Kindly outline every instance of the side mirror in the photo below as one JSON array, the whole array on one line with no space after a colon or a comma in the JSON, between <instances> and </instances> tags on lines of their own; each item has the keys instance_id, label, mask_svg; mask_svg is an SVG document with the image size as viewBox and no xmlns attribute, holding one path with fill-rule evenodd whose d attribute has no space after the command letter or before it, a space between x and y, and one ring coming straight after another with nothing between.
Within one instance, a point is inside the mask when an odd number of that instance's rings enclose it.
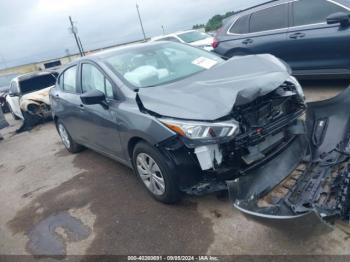
<instances>
[{"instance_id":1,"label":"side mirror","mask_svg":"<svg viewBox=\"0 0 350 262\"><path fill-rule=\"evenodd\" d=\"M343 12L338 12L333 14L332 14L327 17L327 24L339 24L343 25L341 26L348 25L350 21L350 15Z\"/></svg>"},{"instance_id":2,"label":"side mirror","mask_svg":"<svg viewBox=\"0 0 350 262\"><path fill-rule=\"evenodd\" d=\"M94 89L85 93L80 96L82 103L86 105L93 105L100 104L105 105L106 103L106 98L104 93L98 90Z\"/></svg>"}]
</instances>

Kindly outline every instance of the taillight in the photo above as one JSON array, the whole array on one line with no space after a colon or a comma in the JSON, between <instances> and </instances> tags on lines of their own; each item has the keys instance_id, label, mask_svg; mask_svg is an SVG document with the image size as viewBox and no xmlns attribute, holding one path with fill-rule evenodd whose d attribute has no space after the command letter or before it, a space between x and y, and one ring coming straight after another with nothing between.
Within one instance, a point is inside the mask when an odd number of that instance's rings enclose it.
<instances>
[{"instance_id":1,"label":"taillight","mask_svg":"<svg viewBox=\"0 0 350 262\"><path fill-rule=\"evenodd\" d=\"M217 30L212 43L212 46L214 49L218 47L220 43L219 39L218 41L218 36L222 33L224 28L222 27L221 27Z\"/></svg>"},{"instance_id":2,"label":"taillight","mask_svg":"<svg viewBox=\"0 0 350 262\"><path fill-rule=\"evenodd\" d=\"M214 38L212 44L212 46L214 49L218 47L220 42L219 41L217 38Z\"/></svg>"}]
</instances>

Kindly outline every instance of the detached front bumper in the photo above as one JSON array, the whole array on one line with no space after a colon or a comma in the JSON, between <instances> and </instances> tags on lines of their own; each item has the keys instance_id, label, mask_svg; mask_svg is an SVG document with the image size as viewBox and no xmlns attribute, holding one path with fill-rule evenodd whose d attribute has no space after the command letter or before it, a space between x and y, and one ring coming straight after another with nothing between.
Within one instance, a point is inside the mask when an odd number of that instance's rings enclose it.
<instances>
[{"instance_id":1,"label":"detached front bumper","mask_svg":"<svg viewBox=\"0 0 350 262\"><path fill-rule=\"evenodd\" d=\"M228 182L228 186L233 205L243 212L256 216L280 219L288 219L304 215L310 212L315 212L320 218L332 224L338 220L349 222L350 208L350 117L348 110L350 103L350 86L344 92L333 98L325 101L309 103L306 118L306 134L298 136L288 148L273 159L262 166L238 178Z\"/></svg>"}]
</instances>

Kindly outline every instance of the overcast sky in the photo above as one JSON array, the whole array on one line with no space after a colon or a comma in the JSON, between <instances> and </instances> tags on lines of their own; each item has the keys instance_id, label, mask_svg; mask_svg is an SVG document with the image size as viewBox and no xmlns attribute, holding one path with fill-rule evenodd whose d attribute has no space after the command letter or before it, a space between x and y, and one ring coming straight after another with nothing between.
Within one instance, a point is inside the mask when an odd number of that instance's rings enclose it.
<instances>
[{"instance_id":1,"label":"overcast sky","mask_svg":"<svg viewBox=\"0 0 350 262\"><path fill-rule=\"evenodd\" d=\"M50 59L63 56L68 48L70 53L76 53L77 49L73 37L68 30L69 25L68 18L70 14L77 23L80 38L85 49L88 50L142 38L142 32L139 24L134 0L12 0L0 0L0 68L8 67L43 60ZM154 36L162 34L161 25L164 25L167 33L178 30L189 29L195 24L206 23L209 18L216 14L223 14L229 11L236 11L254 4L262 2L264 0L138 0L145 30L147 36Z\"/></svg>"}]
</instances>

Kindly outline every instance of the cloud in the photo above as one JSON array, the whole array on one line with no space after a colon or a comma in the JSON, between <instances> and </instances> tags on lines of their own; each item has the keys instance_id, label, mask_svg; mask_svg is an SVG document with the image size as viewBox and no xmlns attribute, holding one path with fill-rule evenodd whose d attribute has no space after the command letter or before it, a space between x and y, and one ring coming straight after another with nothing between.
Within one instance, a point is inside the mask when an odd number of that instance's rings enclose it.
<instances>
[{"instance_id":1,"label":"cloud","mask_svg":"<svg viewBox=\"0 0 350 262\"><path fill-rule=\"evenodd\" d=\"M5 59L7 63L0 63L0 67L11 66L58 57L63 56L67 48L72 53L76 53L77 49L73 37L68 31L69 25L68 17L70 14L77 23L79 34L86 50L143 38L139 23L135 6L136 1L90 0L25 0L13 0L11 1L1 1L0 6L1 13L0 20L0 56ZM193 24L204 23L213 15L243 8L260 1L256 0L191 0L138 0L145 29L147 36L153 36L161 34L163 24L168 33L179 30L191 28Z\"/></svg>"}]
</instances>

